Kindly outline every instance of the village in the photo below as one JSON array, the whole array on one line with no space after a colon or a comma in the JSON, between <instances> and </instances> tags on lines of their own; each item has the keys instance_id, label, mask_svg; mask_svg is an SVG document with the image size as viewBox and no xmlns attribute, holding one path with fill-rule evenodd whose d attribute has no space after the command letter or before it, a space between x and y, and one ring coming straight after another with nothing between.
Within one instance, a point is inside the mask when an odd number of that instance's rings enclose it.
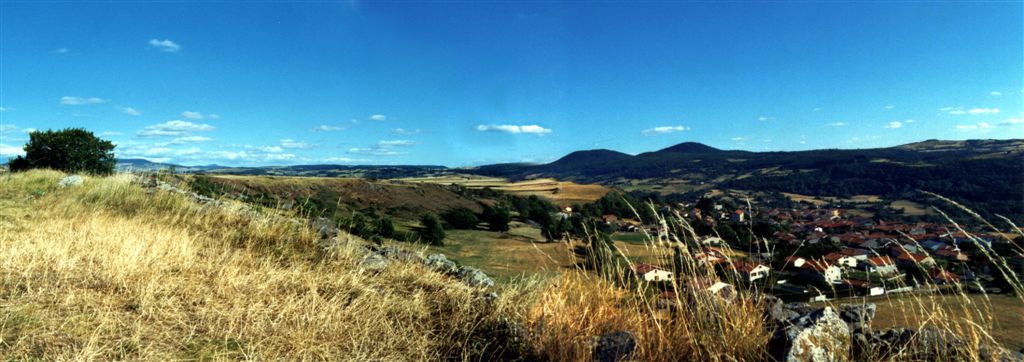
<instances>
[{"instance_id":1,"label":"village","mask_svg":"<svg viewBox=\"0 0 1024 362\"><path fill-rule=\"evenodd\" d=\"M661 212L673 212L695 227L711 231L688 242L696 251L691 258L695 265L715 271L721 281L710 282L704 278L682 281L681 285L705 289L715 294L735 295L736 288L752 288L789 301L819 301L838 298L867 297L909 292L939 292L953 288L970 293L998 293L1011 292L1004 270L1010 270L1020 276L1024 271L1024 261L1019 252L1021 241L1007 238L998 233L968 232L952 224L888 221L850 215L843 209L826 207L775 208L759 211L742 208L730 209L716 202L709 210L681 203L671 209L663 208ZM641 263L632 264L631 270L639 279L664 289L663 297L672 298L671 286L676 274L673 264ZM623 233L646 231L651 235L660 235L660 244L666 244L665 234L657 226L644 226L635 220L605 214L602 221ZM736 242L714 232L722 225L729 225L734 229L766 229L772 232L764 237L746 234L756 240L750 243ZM992 260L1005 260L1002 271Z\"/></svg>"}]
</instances>

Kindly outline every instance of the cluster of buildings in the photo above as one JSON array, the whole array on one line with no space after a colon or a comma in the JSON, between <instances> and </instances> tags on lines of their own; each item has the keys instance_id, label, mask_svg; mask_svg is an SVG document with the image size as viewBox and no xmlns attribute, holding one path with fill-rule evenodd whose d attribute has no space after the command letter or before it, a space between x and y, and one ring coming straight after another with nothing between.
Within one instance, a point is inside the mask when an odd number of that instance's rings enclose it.
<instances>
[{"instance_id":1,"label":"cluster of buildings","mask_svg":"<svg viewBox=\"0 0 1024 362\"><path fill-rule=\"evenodd\" d=\"M1006 242L1003 236L996 234L967 234L951 225L932 223L909 223L880 221L859 217L848 217L842 209L800 209L770 209L752 216L756 221L772 223L777 231L764 243L767 250L734 250L727 241L714 236L704 236L694 244L698 249L693 255L694 263L712 268L725 280L738 284L757 287L782 297L791 296L794 300L827 298L858 295L870 296L911 290L919 286L938 288L958 283L984 289L1001 272L983 253L993 254L993 243ZM752 213L746 210L716 210L712 215L693 208L684 214L691 222L720 223L727 222L739 227L750 227ZM671 268L646 264L635 265L633 272L643 279L652 282L666 281L672 278ZM1018 254L999 256L1018 275L1024 276L1022 257Z\"/></svg>"}]
</instances>

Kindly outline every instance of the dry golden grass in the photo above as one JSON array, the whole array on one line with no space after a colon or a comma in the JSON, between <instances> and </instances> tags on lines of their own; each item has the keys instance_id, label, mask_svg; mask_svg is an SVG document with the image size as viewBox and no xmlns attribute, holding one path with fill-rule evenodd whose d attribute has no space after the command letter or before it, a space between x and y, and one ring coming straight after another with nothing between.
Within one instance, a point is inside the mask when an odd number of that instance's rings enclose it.
<instances>
[{"instance_id":1,"label":"dry golden grass","mask_svg":"<svg viewBox=\"0 0 1024 362\"><path fill-rule=\"evenodd\" d=\"M498 357L509 344L498 339L508 307L518 305L515 290L504 291L505 297L492 305L484 302L478 292L414 265L396 265L376 276L359 273L351 247L332 255L316 254L311 231L301 224L276 215L255 215L242 208L202 207L177 194L161 193L149 195L126 176L90 178L79 188L59 189L52 187L62 174L45 170L0 177L0 199L4 200L3 232L0 236L0 306L0 359L97 360L245 359L250 360L394 360L483 359Z\"/></svg>"}]
</instances>

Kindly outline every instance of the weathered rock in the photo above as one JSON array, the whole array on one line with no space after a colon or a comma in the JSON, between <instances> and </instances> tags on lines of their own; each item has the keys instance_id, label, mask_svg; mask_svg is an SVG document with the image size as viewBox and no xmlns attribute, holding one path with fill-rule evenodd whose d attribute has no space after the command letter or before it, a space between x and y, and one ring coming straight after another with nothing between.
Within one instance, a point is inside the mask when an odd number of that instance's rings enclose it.
<instances>
[{"instance_id":1,"label":"weathered rock","mask_svg":"<svg viewBox=\"0 0 1024 362\"><path fill-rule=\"evenodd\" d=\"M878 307L873 303L868 303L866 304L851 304L843 305L838 308L838 314L848 325L851 332L866 329L875 315Z\"/></svg>"},{"instance_id":2,"label":"weathered rock","mask_svg":"<svg viewBox=\"0 0 1024 362\"><path fill-rule=\"evenodd\" d=\"M82 185L84 181L84 177L77 175L70 175L62 178L58 181L57 185L62 188L67 187L77 187Z\"/></svg>"},{"instance_id":3,"label":"weathered rock","mask_svg":"<svg viewBox=\"0 0 1024 362\"><path fill-rule=\"evenodd\" d=\"M359 266L361 270L374 273L378 273L386 269L389 264L387 260L383 257L377 254L370 254L364 258L359 262Z\"/></svg>"},{"instance_id":4,"label":"weathered rock","mask_svg":"<svg viewBox=\"0 0 1024 362\"><path fill-rule=\"evenodd\" d=\"M593 353L593 360L603 362L613 362L626 360L631 356L636 347L636 340L630 332L626 331L620 331L603 335L595 338Z\"/></svg>"},{"instance_id":5,"label":"weathered rock","mask_svg":"<svg viewBox=\"0 0 1024 362\"><path fill-rule=\"evenodd\" d=\"M769 323L783 323L800 316L800 314L788 308L786 304L779 298L774 296L765 294L761 296L764 298L765 318Z\"/></svg>"},{"instance_id":6,"label":"weathered rock","mask_svg":"<svg viewBox=\"0 0 1024 362\"><path fill-rule=\"evenodd\" d=\"M332 238L338 234L338 230L334 222L327 218L319 217L312 221L312 226L317 232L321 239L327 239Z\"/></svg>"},{"instance_id":7,"label":"weathered rock","mask_svg":"<svg viewBox=\"0 0 1024 362\"><path fill-rule=\"evenodd\" d=\"M461 266L457 272L457 277L464 283L470 286L480 288L488 288L494 286L494 281L479 269L467 266Z\"/></svg>"},{"instance_id":8,"label":"weathered rock","mask_svg":"<svg viewBox=\"0 0 1024 362\"><path fill-rule=\"evenodd\" d=\"M389 246L387 247L379 248L379 253L385 257L391 259L404 261L414 263L425 263L424 258L417 253L408 251L394 246Z\"/></svg>"},{"instance_id":9,"label":"weathered rock","mask_svg":"<svg viewBox=\"0 0 1024 362\"><path fill-rule=\"evenodd\" d=\"M831 307L825 307L802 315L780 326L775 332L772 338L770 348L772 353L777 360L784 361L844 361L849 359L851 340L850 332L847 325Z\"/></svg>"},{"instance_id":10,"label":"weathered rock","mask_svg":"<svg viewBox=\"0 0 1024 362\"><path fill-rule=\"evenodd\" d=\"M424 263L427 267L433 270L443 274L454 274L458 269L456 263L450 260L443 254L432 254L427 257Z\"/></svg>"},{"instance_id":11,"label":"weathered rock","mask_svg":"<svg viewBox=\"0 0 1024 362\"><path fill-rule=\"evenodd\" d=\"M987 344L982 344L979 348L979 353L978 360L985 361L1010 362L1024 362L1024 353L1018 352L998 346Z\"/></svg>"}]
</instances>

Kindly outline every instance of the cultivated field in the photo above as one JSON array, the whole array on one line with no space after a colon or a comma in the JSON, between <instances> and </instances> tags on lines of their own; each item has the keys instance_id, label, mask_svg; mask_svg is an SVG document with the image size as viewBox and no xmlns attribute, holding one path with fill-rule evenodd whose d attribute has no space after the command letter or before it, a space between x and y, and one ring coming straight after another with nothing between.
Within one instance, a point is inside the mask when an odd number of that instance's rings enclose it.
<instances>
[{"instance_id":1,"label":"cultivated field","mask_svg":"<svg viewBox=\"0 0 1024 362\"><path fill-rule=\"evenodd\" d=\"M486 177L467 175L449 175L445 176L397 179L398 181L414 183L425 183L443 185L449 185L454 184L469 188L481 189L487 187L514 195L523 196L534 195L546 198L560 205L569 205L575 203L584 203L594 201L605 195L610 190L600 185L586 185L546 178L536 179L514 182L501 178Z\"/></svg>"}]
</instances>

